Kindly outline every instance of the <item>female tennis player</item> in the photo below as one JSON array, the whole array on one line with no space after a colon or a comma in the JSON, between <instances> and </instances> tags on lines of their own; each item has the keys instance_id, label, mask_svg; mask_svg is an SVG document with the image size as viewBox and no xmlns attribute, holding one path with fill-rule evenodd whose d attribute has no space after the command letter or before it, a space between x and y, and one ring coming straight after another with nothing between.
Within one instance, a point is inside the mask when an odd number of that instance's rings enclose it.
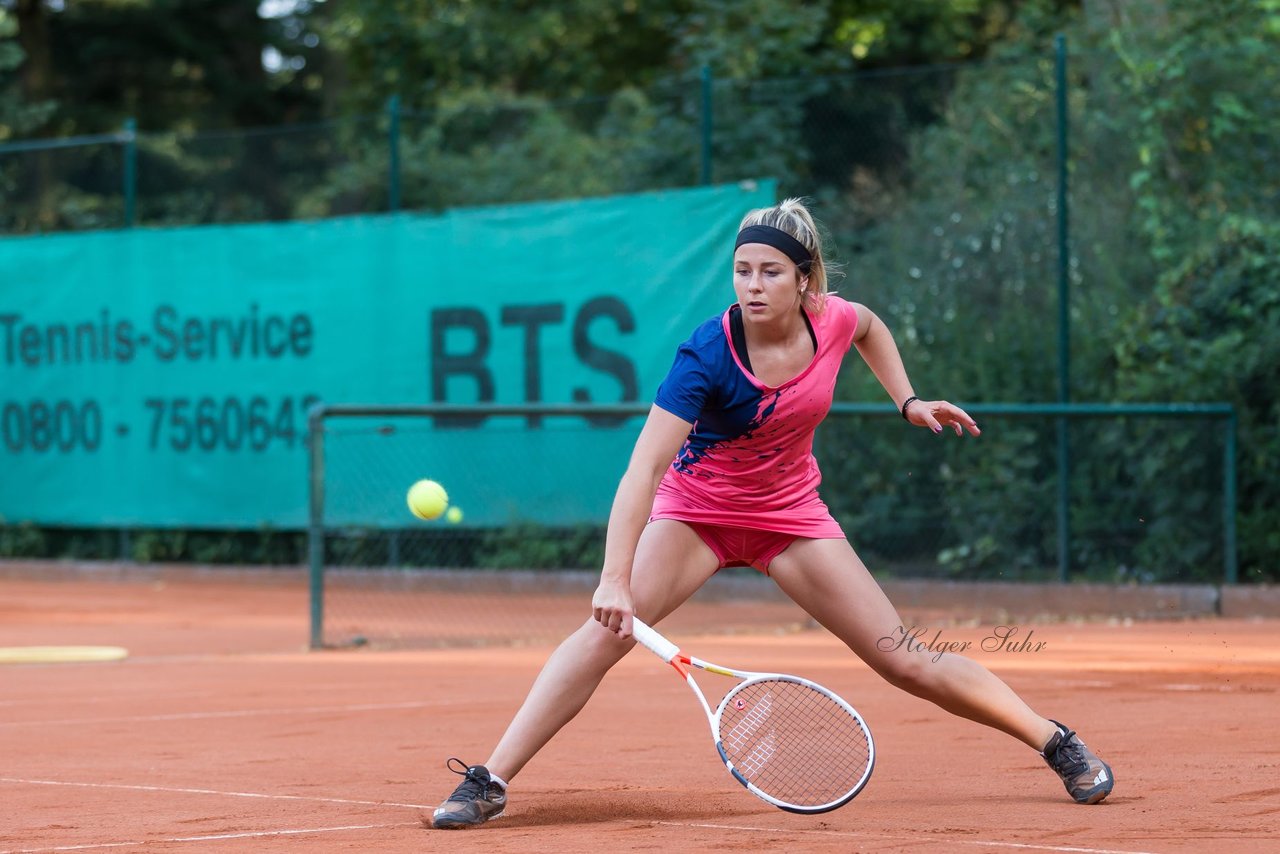
<instances>
[{"instance_id":1,"label":"female tennis player","mask_svg":"<svg viewBox=\"0 0 1280 854\"><path fill-rule=\"evenodd\" d=\"M963 717L1007 733L1040 752L1077 803L1097 804L1113 789L1111 770L1068 727L1037 714L1006 684L980 664L962 656L881 641L903 631L901 619L818 495L820 473L812 453L813 432L828 412L844 354L854 346L910 424L936 432L981 433L973 418L950 402L916 397L890 330L872 310L830 293L819 235L812 216L799 199L789 199L776 206L749 212L740 226L733 257L734 305L698 327L680 348L651 408L618 488L609 519L601 580L592 600L593 615L551 655L501 740L483 765L449 764L465 779L431 817L436 829L476 826L503 814L508 781L585 705L609 669L633 647L633 616L654 625L685 601L721 567L750 565L772 577L786 594L891 684Z\"/></svg>"}]
</instances>

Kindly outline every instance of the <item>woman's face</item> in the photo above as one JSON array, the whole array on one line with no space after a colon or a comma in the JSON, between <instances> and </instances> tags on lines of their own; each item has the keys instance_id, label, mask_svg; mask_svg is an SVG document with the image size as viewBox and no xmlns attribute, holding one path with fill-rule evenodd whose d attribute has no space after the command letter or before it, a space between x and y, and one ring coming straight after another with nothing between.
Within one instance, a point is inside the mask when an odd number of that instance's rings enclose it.
<instances>
[{"instance_id":1,"label":"woman's face","mask_svg":"<svg viewBox=\"0 0 1280 854\"><path fill-rule=\"evenodd\" d=\"M797 313L802 298L799 290L807 284L807 277L800 276L797 266L780 250L764 244L748 243L737 248L734 257L734 288L745 322L769 322Z\"/></svg>"}]
</instances>

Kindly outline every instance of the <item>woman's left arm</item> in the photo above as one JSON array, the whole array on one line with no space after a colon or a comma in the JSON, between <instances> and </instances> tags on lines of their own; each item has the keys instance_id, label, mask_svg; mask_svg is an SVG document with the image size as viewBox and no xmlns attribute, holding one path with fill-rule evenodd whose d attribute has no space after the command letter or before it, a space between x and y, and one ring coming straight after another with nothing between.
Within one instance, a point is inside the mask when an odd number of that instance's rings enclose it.
<instances>
[{"instance_id":1,"label":"woman's left arm","mask_svg":"<svg viewBox=\"0 0 1280 854\"><path fill-rule=\"evenodd\" d=\"M901 412L904 403L910 400L905 412L907 420L914 425L927 427L936 433L942 432L943 426L950 426L958 436L967 429L975 437L981 432L976 423L964 410L944 400L911 400L915 395L900 354L890 330L876 314L862 304L854 304L859 318L853 341L860 354Z\"/></svg>"}]
</instances>

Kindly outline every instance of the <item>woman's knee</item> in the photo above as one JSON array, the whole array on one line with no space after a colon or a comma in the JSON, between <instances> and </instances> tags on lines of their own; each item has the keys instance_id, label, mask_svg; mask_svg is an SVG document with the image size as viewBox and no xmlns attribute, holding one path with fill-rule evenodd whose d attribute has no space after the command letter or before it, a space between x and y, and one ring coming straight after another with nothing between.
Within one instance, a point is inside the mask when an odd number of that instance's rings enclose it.
<instances>
[{"instance_id":1,"label":"woman's knee","mask_svg":"<svg viewBox=\"0 0 1280 854\"><path fill-rule=\"evenodd\" d=\"M875 662L869 662L877 673L895 687L916 695L926 695L930 693L938 675L936 664L927 656L916 653L903 652L883 656Z\"/></svg>"},{"instance_id":2,"label":"woman's knee","mask_svg":"<svg viewBox=\"0 0 1280 854\"><path fill-rule=\"evenodd\" d=\"M582 654L593 663L608 668L622 659L635 645L634 639L623 639L594 619L588 619L578 630L574 636Z\"/></svg>"}]
</instances>

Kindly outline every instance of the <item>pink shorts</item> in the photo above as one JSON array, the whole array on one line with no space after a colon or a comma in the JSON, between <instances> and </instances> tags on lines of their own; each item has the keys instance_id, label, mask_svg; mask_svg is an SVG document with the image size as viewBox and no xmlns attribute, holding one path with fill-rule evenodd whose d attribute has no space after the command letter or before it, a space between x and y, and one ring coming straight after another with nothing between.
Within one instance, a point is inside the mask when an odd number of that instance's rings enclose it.
<instances>
[{"instance_id":1,"label":"pink shorts","mask_svg":"<svg viewBox=\"0 0 1280 854\"><path fill-rule=\"evenodd\" d=\"M720 568L739 566L750 566L769 576L770 563L793 542L801 537L796 535L756 529L689 522L684 523L697 533L720 561Z\"/></svg>"}]
</instances>

